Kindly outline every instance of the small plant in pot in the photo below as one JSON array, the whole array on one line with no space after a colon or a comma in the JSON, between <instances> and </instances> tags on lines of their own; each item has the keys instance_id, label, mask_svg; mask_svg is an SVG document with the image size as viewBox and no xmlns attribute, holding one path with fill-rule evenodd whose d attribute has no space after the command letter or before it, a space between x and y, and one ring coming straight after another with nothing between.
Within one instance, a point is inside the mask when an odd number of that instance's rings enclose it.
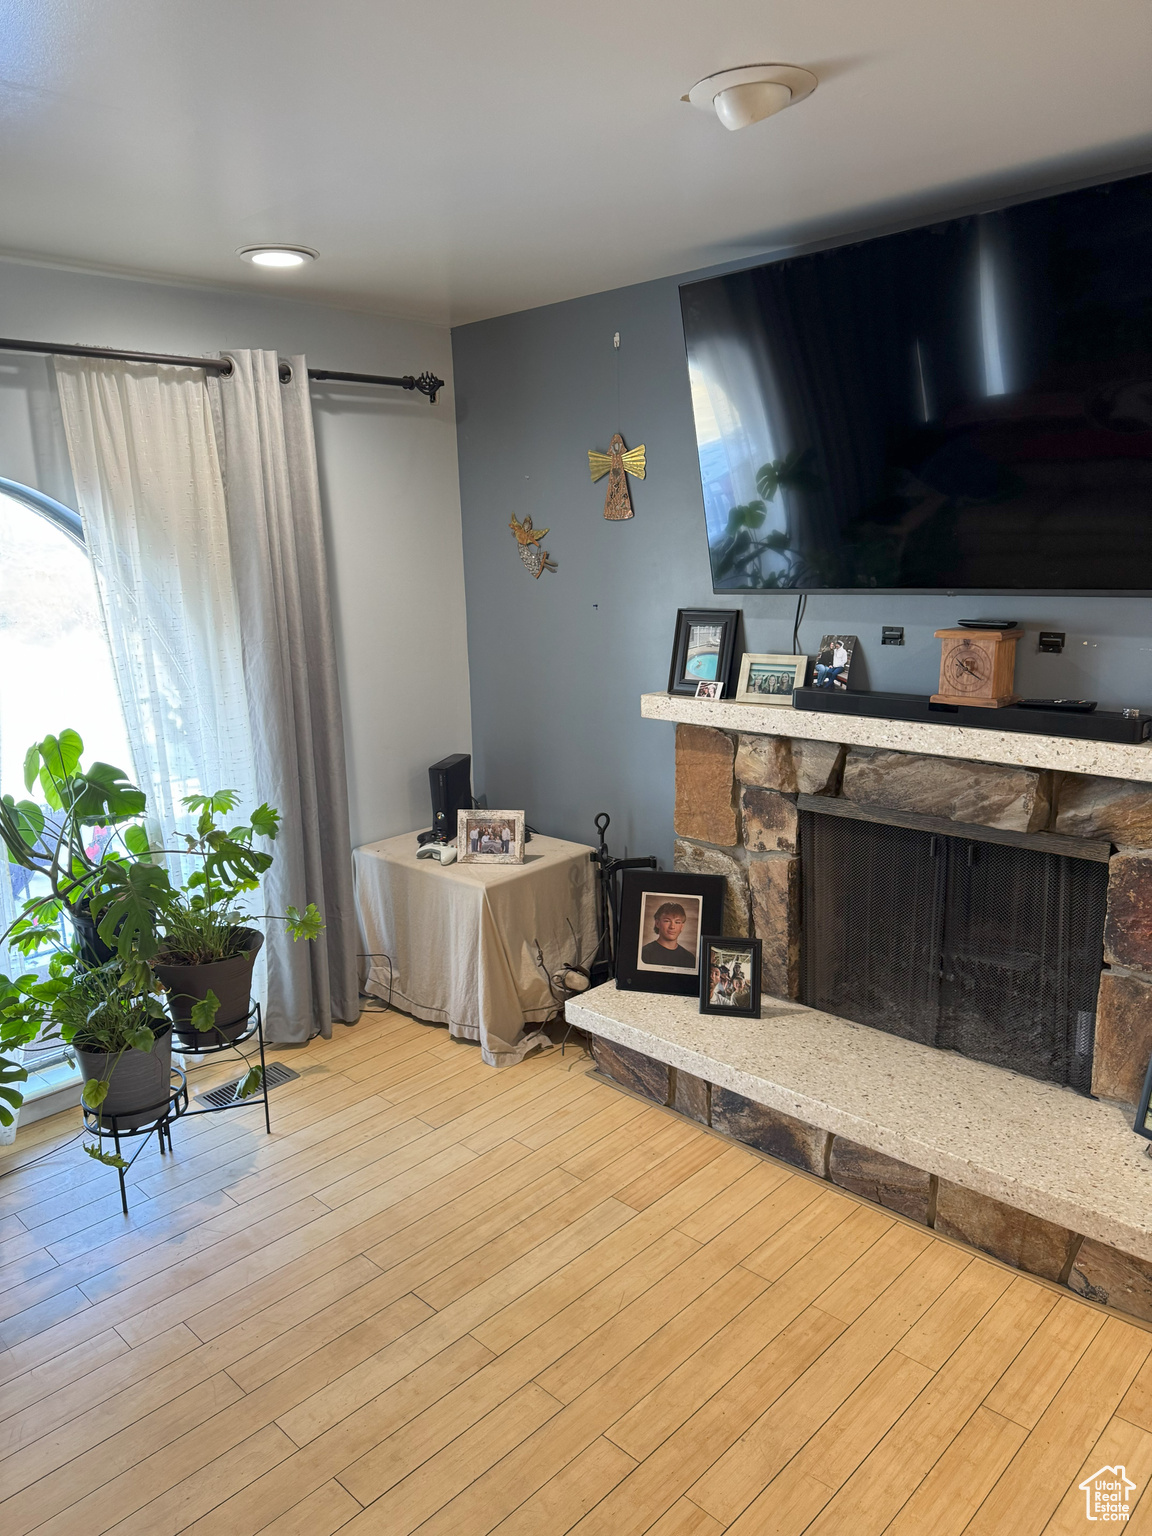
<instances>
[{"instance_id":1,"label":"small plant in pot","mask_svg":"<svg viewBox=\"0 0 1152 1536\"><path fill-rule=\"evenodd\" d=\"M50 960L47 975L29 974L13 980L0 976L0 1041L9 1049L18 1040L60 1041L72 1047L84 1081L82 1101L87 1109L99 1112L98 1141L84 1146L89 1155L114 1166L126 1166L115 1154L103 1151L100 1138L114 1115L119 1131L132 1130L156 1121L166 1110L170 1091L172 1046L171 1025L156 988L142 991L127 984L123 969L116 960L95 968L85 963L78 945L58 949Z\"/></svg>"},{"instance_id":2,"label":"small plant in pot","mask_svg":"<svg viewBox=\"0 0 1152 1536\"><path fill-rule=\"evenodd\" d=\"M253 967L264 938L240 904L260 887L261 876L273 865L273 855L254 846L257 839L273 842L279 829L279 812L263 804L243 823L225 829L217 819L233 812L239 800L234 791L223 790L210 795L185 797L184 806L198 816L195 835L187 834L181 856L199 863L182 888L143 872L156 867L128 864L107 870L105 882L90 902L100 937L114 943L134 978L142 985L149 967L165 990L178 1044L189 1050L230 1043L248 1031ZM314 939L324 928L319 910L310 903L303 913L290 906L283 917L263 913L260 917L284 922L293 939Z\"/></svg>"}]
</instances>

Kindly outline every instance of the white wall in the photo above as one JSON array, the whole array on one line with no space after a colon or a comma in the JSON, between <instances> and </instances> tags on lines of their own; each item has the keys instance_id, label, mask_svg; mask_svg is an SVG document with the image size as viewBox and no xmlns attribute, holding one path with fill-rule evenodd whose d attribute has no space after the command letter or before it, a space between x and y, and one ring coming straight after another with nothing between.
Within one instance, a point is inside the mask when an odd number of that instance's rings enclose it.
<instances>
[{"instance_id":1,"label":"white wall","mask_svg":"<svg viewBox=\"0 0 1152 1536\"><path fill-rule=\"evenodd\" d=\"M429 825L427 764L453 751L470 751L469 688L451 348L448 330L425 323L357 313L287 299L0 261L0 333L7 337L199 355L235 347L275 348L283 355L305 352L311 367L399 375L430 370L448 382L436 405L401 390L320 384L312 388L345 721L353 844ZM41 364L0 351L0 477L29 481L31 390ZM58 483L38 487L59 495Z\"/></svg>"}]
</instances>

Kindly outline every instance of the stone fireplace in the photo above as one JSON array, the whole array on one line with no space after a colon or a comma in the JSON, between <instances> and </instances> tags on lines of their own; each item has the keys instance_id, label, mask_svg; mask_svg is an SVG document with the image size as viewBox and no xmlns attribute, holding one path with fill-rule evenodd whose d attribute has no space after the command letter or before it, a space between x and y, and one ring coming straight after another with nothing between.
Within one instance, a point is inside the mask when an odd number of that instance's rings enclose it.
<instances>
[{"instance_id":1,"label":"stone fireplace","mask_svg":"<svg viewBox=\"0 0 1152 1536\"><path fill-rule=\"evenodd\" d=\"M599 1069L632 1091L1085 1297L1152 1322L1152 1164L1130 1126L1152 1049L1152 747L1140 747L651 695L641 701L646 717L676 722L675 865L681 870L722 875L726 882L724 930L762 939L764 1006L760 1021L700 1016L696 1001L599 987L568 1006L570 1019L590 1035Z\"/></svg>"},{"instance_id":2,"label":"stone fireplace","mask_svg":"<svg viewBox=\"0 0 1152 1536\"><path fill-rule=\"evenodd\" d=\"M762 938L764 991L855 1017L820 993L802 941L805 879L802 817L812 830L821 801L858 812L862 828L877 823L918 830L929 845L934 836L973 851L983 869L998 858L992 848L1019 848L1041 860L1071 860L1070 926L1059 961L1085 960L1096 978L1092 998L1079 1000L1071 1028L1095 1033L1085 1052L1093 1061L1091 1077L1050 1073L1096 1095L1136 1105L1152 1048L1152 785L864 746L680 724L676 728L675 864L678 869L723 874L727 881L726 930ZM912 928L912 915L907 903L884 912L886 940ZM1090 907L1093 883L1099 886L1099 923ZM1101 940L1094 954L1085 953L1095 931ZM1004 834L1000 842L985 842L983 832ZM946 1030L942 1044L963 1049Z\"/></svg>"}]
</instances>

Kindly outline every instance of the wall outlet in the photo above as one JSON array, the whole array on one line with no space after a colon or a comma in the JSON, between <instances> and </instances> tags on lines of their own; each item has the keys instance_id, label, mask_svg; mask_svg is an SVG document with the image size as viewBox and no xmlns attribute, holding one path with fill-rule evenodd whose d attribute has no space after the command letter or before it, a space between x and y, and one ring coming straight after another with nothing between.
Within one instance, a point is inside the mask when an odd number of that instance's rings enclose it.
<instances>
[{"instance_id":1,"label":"wall outlet","mask_svg":"<svg viewBox=\"0 0 1152 1536\"><path fill-rule=\"evenodd\" d=\"M1059 654L1064 650L1066 636L1064 632L1043 632L1039 633L1039 652Z\"/></svg>"},{"instance_id":2,"label":"wall outlet","mask_svg":"<svg viewBox=\"0 0 1152 1536\"><path fill-rule=\"evenodd\" d=\"M904 626L882 626L882 645L904 646Z\"/></svg>"}]
</instances>

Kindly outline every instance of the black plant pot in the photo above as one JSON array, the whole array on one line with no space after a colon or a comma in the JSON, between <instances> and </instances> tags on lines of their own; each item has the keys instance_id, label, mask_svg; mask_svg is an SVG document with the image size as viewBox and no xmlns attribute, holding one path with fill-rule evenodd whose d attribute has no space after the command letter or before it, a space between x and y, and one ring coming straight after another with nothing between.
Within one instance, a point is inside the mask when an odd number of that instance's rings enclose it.
<instances>
[{"instance_id":1,"label":"black plant pot","mask_svg":"<svg viewBox=\"0 0 1152 1536\"><path fill-rule=\"evenodd\" d=\"M75 1046L75 1055L85 1082L106 1076L112 1061L109 1091L100 1108L102 1129L111 1129L110 1117L115 1116L118 1131L135 1129L156 1120L166 1113L169 1101L172 1048L172 1031L166 1023L153 1026L156 1037L151 1053L128 1048L118 1058L103 1052L91 1052Z\"/></svg>"},{"instance_id":2,"label":"black plant pot","mask_svg":"<svg viewBox=\"0 0 1152 1536\"><path fill-rule=\"evenodd\" d=\"M241 928L240 933L246 945L244 953L227 960L199 965L174 964L160 956L153 963L153 969L165 990L177 1040L183 1048L191 1051L232 1042L247 1030L251 999L252 972L256 957L264 941L264 935L257 930ZM210 989L218 999L219 1005L214 1028L199 1031L191 1021L192 1006L206 998Z\"/></svg>"},{"instance_id":3,"label":"black plant pot","mask_svg":"<svg viewBox=\"0 0 1152 1536\"><path fill-rule=\"evenodd\" d=\"M83 906L75 909L69 909L69 914L79 945L81 960L86 967L92 968L104 965L114 958L116 951L102 940L99 936L96 923L87 907Z\"/></svg>"}]
</instances>

